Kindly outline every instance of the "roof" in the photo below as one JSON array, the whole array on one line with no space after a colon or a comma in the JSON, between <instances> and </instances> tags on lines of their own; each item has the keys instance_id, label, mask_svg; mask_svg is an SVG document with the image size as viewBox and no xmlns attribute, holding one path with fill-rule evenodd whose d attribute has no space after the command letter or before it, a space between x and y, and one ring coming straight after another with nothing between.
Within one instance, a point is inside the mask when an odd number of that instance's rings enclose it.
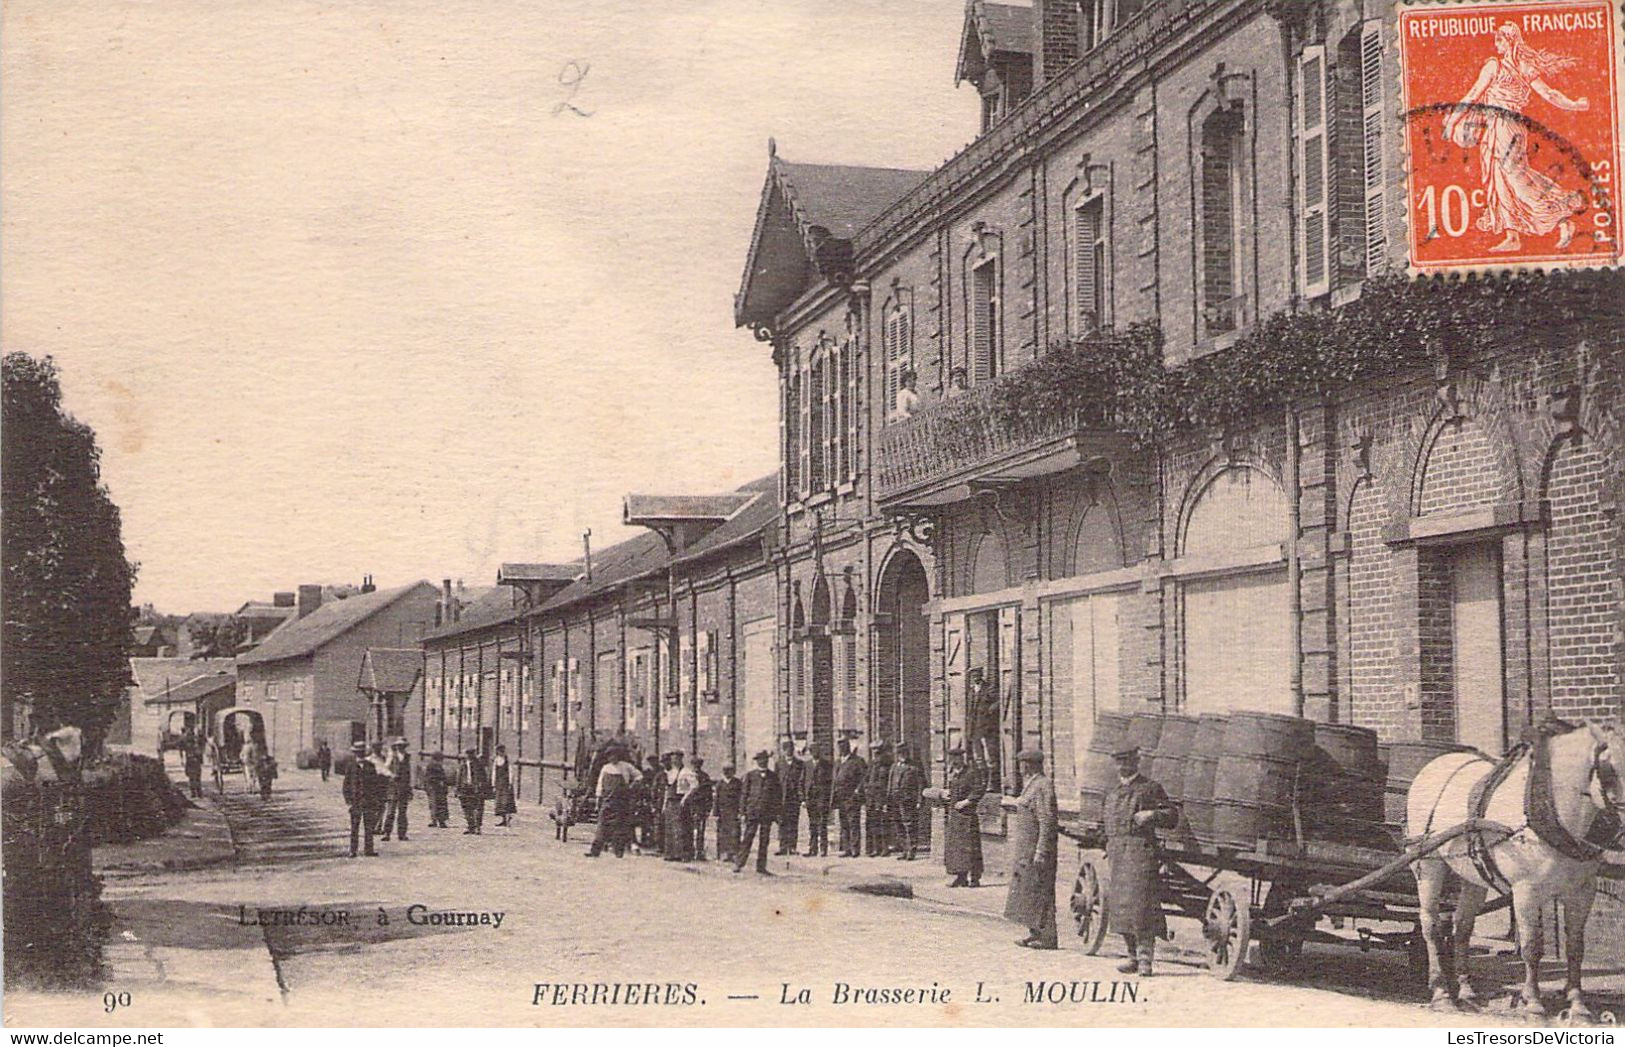
<instances>
[{"instance_id":1,"label":"roof","mask_svg":"<svg viewBox=\"0 0 1625 1047\"><path fill-rule=\"evenodd\" d=\"M579 563L560 564L542 563L504 563L500 565L497 577L499 585L515 582L570 582L582 574L583 566Z\"/></svg>"},{"instance_id":2,"label":"roof","mask_svg":"<svg viewBox=\"0 0 1625 1047\"><path fill-rule=\"evenodd\" d=\"M282 619L297 614L297 607L291 606L279 606L263 601L247 601L234 613L234 617L260 619L273 618Z\"/></svg>"},{"instance_id":3,"label":"roof","mask_svg":"<svg viewBox=\"0 0 1625 1047\"><path fill-rule=\"evenodd\" d=\"M461 590L464 600L461 612L455 621L448 622L424 635L423 640L432 640L456 636L516 619L520 614L522 601L513 587L500 586L480 587Z\"/></svg>"},{"instance_id":4,"label":"roof","mask_svg":"<svg viewBox=\"0 0 1625 1047\"><path fill-rule=\"evenodd\" d=\"M979 79L996 53L1031 55L1034 50L1034 13L1032 7L971 0L967 5L955 76L956 82Z\"/></svg>"},{"instance_id":5,"label":"roof","mask_svg":"<svg viewBox=\"0 0 1625 1047\"><path fill-rule=\"evenodd\" d=\"M363 655L358 683L360 689L378 693L403 694L414 690L422 670L423 652L419 649L369 648Z\"/></svg>"},{"instance_id":6,"label":"roof","mask_svg":"<svg viewBox=\"0 0 1625 1047\"><path fill-rule=\"evenodd\" d=\"M135 646L146 646L152 644L155 639L161 640L165 639L157 625L136 626L133 630L132 638Z\"/></svg>"},{"instance_id":7,"label":"roof","mask_svg":"<svg viewBox=\"0 0 1625 1047\"><path fill-rule=\"evenodd\" d=\"M724 495L629 495L625 497L623 519L630 524L645 520L684 520L719 521L728 519L752 500L754 495L747 492L734 492Z\"/></svg>"},{"instance_id":8,"label":"roof","mask_svg":"<svg viewBox=\"0 0 1625 1047\"><path fill-rule=\"evenodd\" d=\"M131 658L129 662L136 687L142 694L144 704L172 704L193 701L235 681L236 667L233 659Z\"/></svg>"},{"instance_id":9,"label":"roof","mask_svg":"<svg viewBox=\"0 0 1625 1047\"><path fill-rule=\"evenodd\" d=\"M778 157L775 142L769 140L769 165L739 293L735 300L735 318L738 325L770 322L776 313L801 293L814 271L830 276L851 271L851 237L929 175L928 171L877 167L791 163Z\"/></svg>"},{"instance_id":10,"label":"roof","mask_svg":"<svg viewBox=\"0 0 1625 1047\"><path fill-rule=\"evenodd\" d=\"M344 599L323 602L321 606L304 617L288 620L252 650L239 656L238 666L248 666L309 655L353 629L369 618L413 592L423 590L433 595L437 591L430 583L421 580L409 585L350 596Z\"/></svg>"}]
</instances>

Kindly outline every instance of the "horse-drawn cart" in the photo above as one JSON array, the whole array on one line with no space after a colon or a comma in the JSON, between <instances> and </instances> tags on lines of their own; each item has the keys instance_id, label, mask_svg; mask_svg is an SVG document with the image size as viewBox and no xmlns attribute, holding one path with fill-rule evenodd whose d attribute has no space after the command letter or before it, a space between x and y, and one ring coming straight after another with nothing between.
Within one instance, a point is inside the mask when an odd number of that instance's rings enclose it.
<instances>
[{"instance_id":1,"label":"horse-drawn cart","mask_svg":"<svg viewBox=\"0 0 1625 1047\"><path fill-rule=\"evenodd\" d=\"M252 754L265 752L266 739L263 715L256 709L239 706L221 710L215 716L210 734L208 749L212 766L211 773L217 792L224 793L225 778L242 774L247 788L252 789L258 785L256 777L257 769L250 766Z\"/></svg>"}]
</instances>

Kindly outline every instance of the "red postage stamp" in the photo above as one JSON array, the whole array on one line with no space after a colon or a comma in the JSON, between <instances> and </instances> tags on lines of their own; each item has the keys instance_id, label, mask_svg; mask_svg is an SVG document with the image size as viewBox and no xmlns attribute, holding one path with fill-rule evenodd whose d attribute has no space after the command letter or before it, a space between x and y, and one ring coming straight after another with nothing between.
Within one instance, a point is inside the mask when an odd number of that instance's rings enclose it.
<instances>
[{"instance_id":1,"label":"red postage stamp","mask_svg":"<svg viewBox=\"0 0 1625 1047\"><path fill-rule=\"evenodd\" d=\"M1611 0L1543 0L1523 3L1488 0L1484 2L1413 3L1401 9L1398 25L1408 176L1409 263L1414 271L1616 265L1620 259L1618 19Z\"/></svg>"}]
</instances>

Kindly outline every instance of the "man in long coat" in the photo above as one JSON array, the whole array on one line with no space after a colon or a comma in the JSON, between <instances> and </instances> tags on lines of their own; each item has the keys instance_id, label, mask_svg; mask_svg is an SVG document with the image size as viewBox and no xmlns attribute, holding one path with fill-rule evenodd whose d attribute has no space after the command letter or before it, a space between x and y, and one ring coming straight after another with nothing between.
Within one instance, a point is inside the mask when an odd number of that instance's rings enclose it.
<instances>
[{"instance_id":1,"label":"man in long coat","mask_svg":"<svg viewBox=\"0 0 1625 1047\"><path fill-rule=\"evenodd\" d=\"M447 801L449 785L441 754L435 753L421 775L421 783L429 802L429 827L448 828L449 810Z\"/></svg>"},{"instance_id":2,"label":"man in long coat","mask_svg":"<svg viewBox=\"0 0 1625 1047\"><path fill-rule=\"evenodd\" d=\"M466 827L463 834L481 835L485 805L492 793L491 780L477 749L469 747L459 768L456 786L456 792L464 813Z\"/></svg>"},{"instance_id":3,"label":"man in long coat","mask_svg":"<svg viewBox=\"0 0 1625 1047\"><path fill-rule=\"evenodd\" d=\"M809 838L805 857L828 856L828 824L832 795L833 771L829 760L822 751L813 751L805 764L804 793L808 820Z\"/></svg>"},{"instance_id":4,"label":"man in long coat","mask_svg":"<svg viewBox=\"0 0 1625 1047\"><path fill-rule=\"evenodd\" d=\"M862 798L865 810L865 853L870 856L884 856L890 852L890 835L888 822L890 817L889 798L889 782L891 763L889 747L883 741L872 745L871 758L864 781Z\"/></svg>"},{"instance_id":5,"label":"man in long coat","mask_svg":"<svg viewBox=\"0 0 1625 1047\"><path fill-rule=\"evenodd\" d=\"M1016 943L1027 948L1050 950L1058 948L1055 889L1058 839L1058 809L1053 783L1043 772L1043 754L1037 750L1023 750L1017 754L1016 761L1025 781L1011 826L1010 846L1012 869L1004 916L1029 928L1029 935Z\"/></svg>"},{"instance_id":6,"label":"man in long coat","mask_svg":"<svg viewBox=\"0 0 1625 1047\"><path fill-rule=\"evenodd\" d=\"M1105 809L1106 850L1109 874L1106 906L1110 928L1123 936L1128 959L1118 967L1119 972L1151 976L1156 938L1166 932L1159 891L1159 862L1155 829L1175 827L1179 812L1160 784L1139 774L1139 749L1131 748L1113 754L1120 782L1108 796Z\"/></svg>"},{"instance_id":7,"label":"man in long coat","mask_svg":"<svg viewBox=\"0 0 1625 1047\"><path fill-rule=\"evenodd\" d=\"M776 855L796 855L799 849L799 814L804 795L804 766L794 751L794 743L789 739L784 739L776 770L782 793L779 811L779 840Z\"/></svg>"},{"instance_id":8,"label":"man in long coat","mask_svg":"<svg viewBox=\"0 0 1625 1047\"><path fill-rule=\"evenodd\" d=\"M342 795L350 814L350 857L355 858L364 832L365 855L376 856L369 798L374 789L372 780L376 775L376 768L366 757L367 748L364 742L356 741L352 746L353 757L344 774L342 785Z\"/></svg>"},{"instance_id":9,"label":"man in long coat","mask_svg":"<svg viewBox=\"0 0 1625 1047\"><path fill-rule=\"evenodd\" d=\"M897 755L888 780L888 802L892 815L899 860L915 861L919 832L919 818L925 781L923 770L915 763L909 746L900 742L896 748Z\"/></svg>"},{"instance_id":10,"label":"man in long coat","mask_svg":"<svg viewBox=\"0 0 1625 1047\"><path fill-rule=\"evenodd\" d=\"M756 870L761 875L771 875L767 867L767 850L770 827L777 820L783 793L777 775L769 766L770 755L767 750L760 750L754 757L755 767L746 776L743 790L744 838L734 862L735 873L742 870L755 840L757 847Z\"/></svg>"},{"instance_id":11,"label":"man in long coat","mask_svg":"<svg viewBox=\"0 0 1625 1047\"><path fill-rule=\"evenodd\" d=\"M740 841L740 820L743 797L743 781L735 775L736 769L731 763L723 767L723 777L715 785L715 802L717 822L717 847L719 860L733 862L737 857Z\"/></svg>"},{"instance_id":12,"label":"man in long coat","mask_svg":"<svg viewBox=\"0 0 1625 1047\"><path fill-rule=\"evenodd\" d=\"M867 771L867 762L853 750L849 739L843 738L839 744L840 751L839 760L833 774L832 791L832 803L838 812L840 823L839 851L843 857L859 857L862 850L861 814L863 785Z\"/></svg>"},{"instance_id":13,"label":"man in long coat","mask_svg":"<svg viewBox=\"0 0 1625 1047\"><path fill-rule=\"evenodd\" d=\"M950 763L947 779L947 807L945 817L945 836L944 855L946 871L953 877L948 887L979 887L983 863L978 805L986 790L984 777L980 769L966 761L964 747L955 745L949 752Z\"/></svg>"}]
</instances>

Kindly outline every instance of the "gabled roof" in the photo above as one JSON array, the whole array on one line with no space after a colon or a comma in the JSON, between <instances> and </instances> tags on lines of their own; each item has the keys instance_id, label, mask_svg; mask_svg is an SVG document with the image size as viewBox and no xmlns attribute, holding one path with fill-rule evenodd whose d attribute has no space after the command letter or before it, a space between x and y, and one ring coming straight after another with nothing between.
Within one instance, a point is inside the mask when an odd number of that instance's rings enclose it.
<instances>
[{"instance_id":1,"label":"gabled roof","mask_svg":"<svg viewBox=\"0 0 1625 1047\"><path fill-rule=\"evenodd\" d=\"M976 0L968 0L955 75L955 83L979 80L997 54L1031 55L1034 50L1034 13L1032 7Z\"/></svg>"},{"instance_id":2,"label":"gabled roof","mask_svg":"<svg viewBox=\"0 0 1625 1047\"><path fill-rule=\"evenodd\" d=\"M741 286L735 300L736 325L770 323L775 315L802 292L815 274L834 278L851 271L851 236L928 175L927 171L839 165L793 164L778 158L775 143L770 139L768 168Z\"/></svg>"},{"instance_id":3,"label":"gabled roof","mask_svg":"<svg viewBox=\"0 0 1625 1047\"><path fill-rule=\"evenodd\" d=\"M463 590L464 603L457 619L427 633L422 639L429 640L448 638L517 619L521 613L523 602L514 587L500 586L480 587Z\"/></svg>"},{"instance_id":4,"label":"gabled roof","mask_svg":"<svg viewBox=\"0 0 1625 1047\"><path fill-rule=\"evenodd\" d=\"M135 646L147 646L153 643L155 639L160 640L166 639L161 633L161 627L156 625L135 626L132 632L132 639Z\"/></svg>"},{"instance_id":5,"label":"gabled roof","mask_svg":"<svg viewBox=\"0 0 1625 1047\"><path fill-rule=\"evenodd\" d=\"M430 583L421 580L409 585L350 596L344 599L326 602L305 617L288 620L252 650L239 656L238 666L247 666L310 655L411 593L422 590L432 595L437 592Z\"/></svg>"},{"instance_id":6,"label":"gabled roof","mask_svg":"<svg viewBox=\"0 0 1625 1047\"><path fill-rule=\"evenodd\" d=\"M141 692L144 704L177 704L190 703L235 682L236 668L233 659L131 658L130 663L136 688Z\"/></svg>"},{"instance_id":7,"label":"gabled roof","mask_svg":"<svg viewBox=\"0 0 1625 1047\"><path fill-rule=\"evenodd\" d=\"M413 691L422 672L423 652L418 649L369 648L363 655L358 680L358 689L375 693L404 694Z\"/></svg>"}]
</instances>

